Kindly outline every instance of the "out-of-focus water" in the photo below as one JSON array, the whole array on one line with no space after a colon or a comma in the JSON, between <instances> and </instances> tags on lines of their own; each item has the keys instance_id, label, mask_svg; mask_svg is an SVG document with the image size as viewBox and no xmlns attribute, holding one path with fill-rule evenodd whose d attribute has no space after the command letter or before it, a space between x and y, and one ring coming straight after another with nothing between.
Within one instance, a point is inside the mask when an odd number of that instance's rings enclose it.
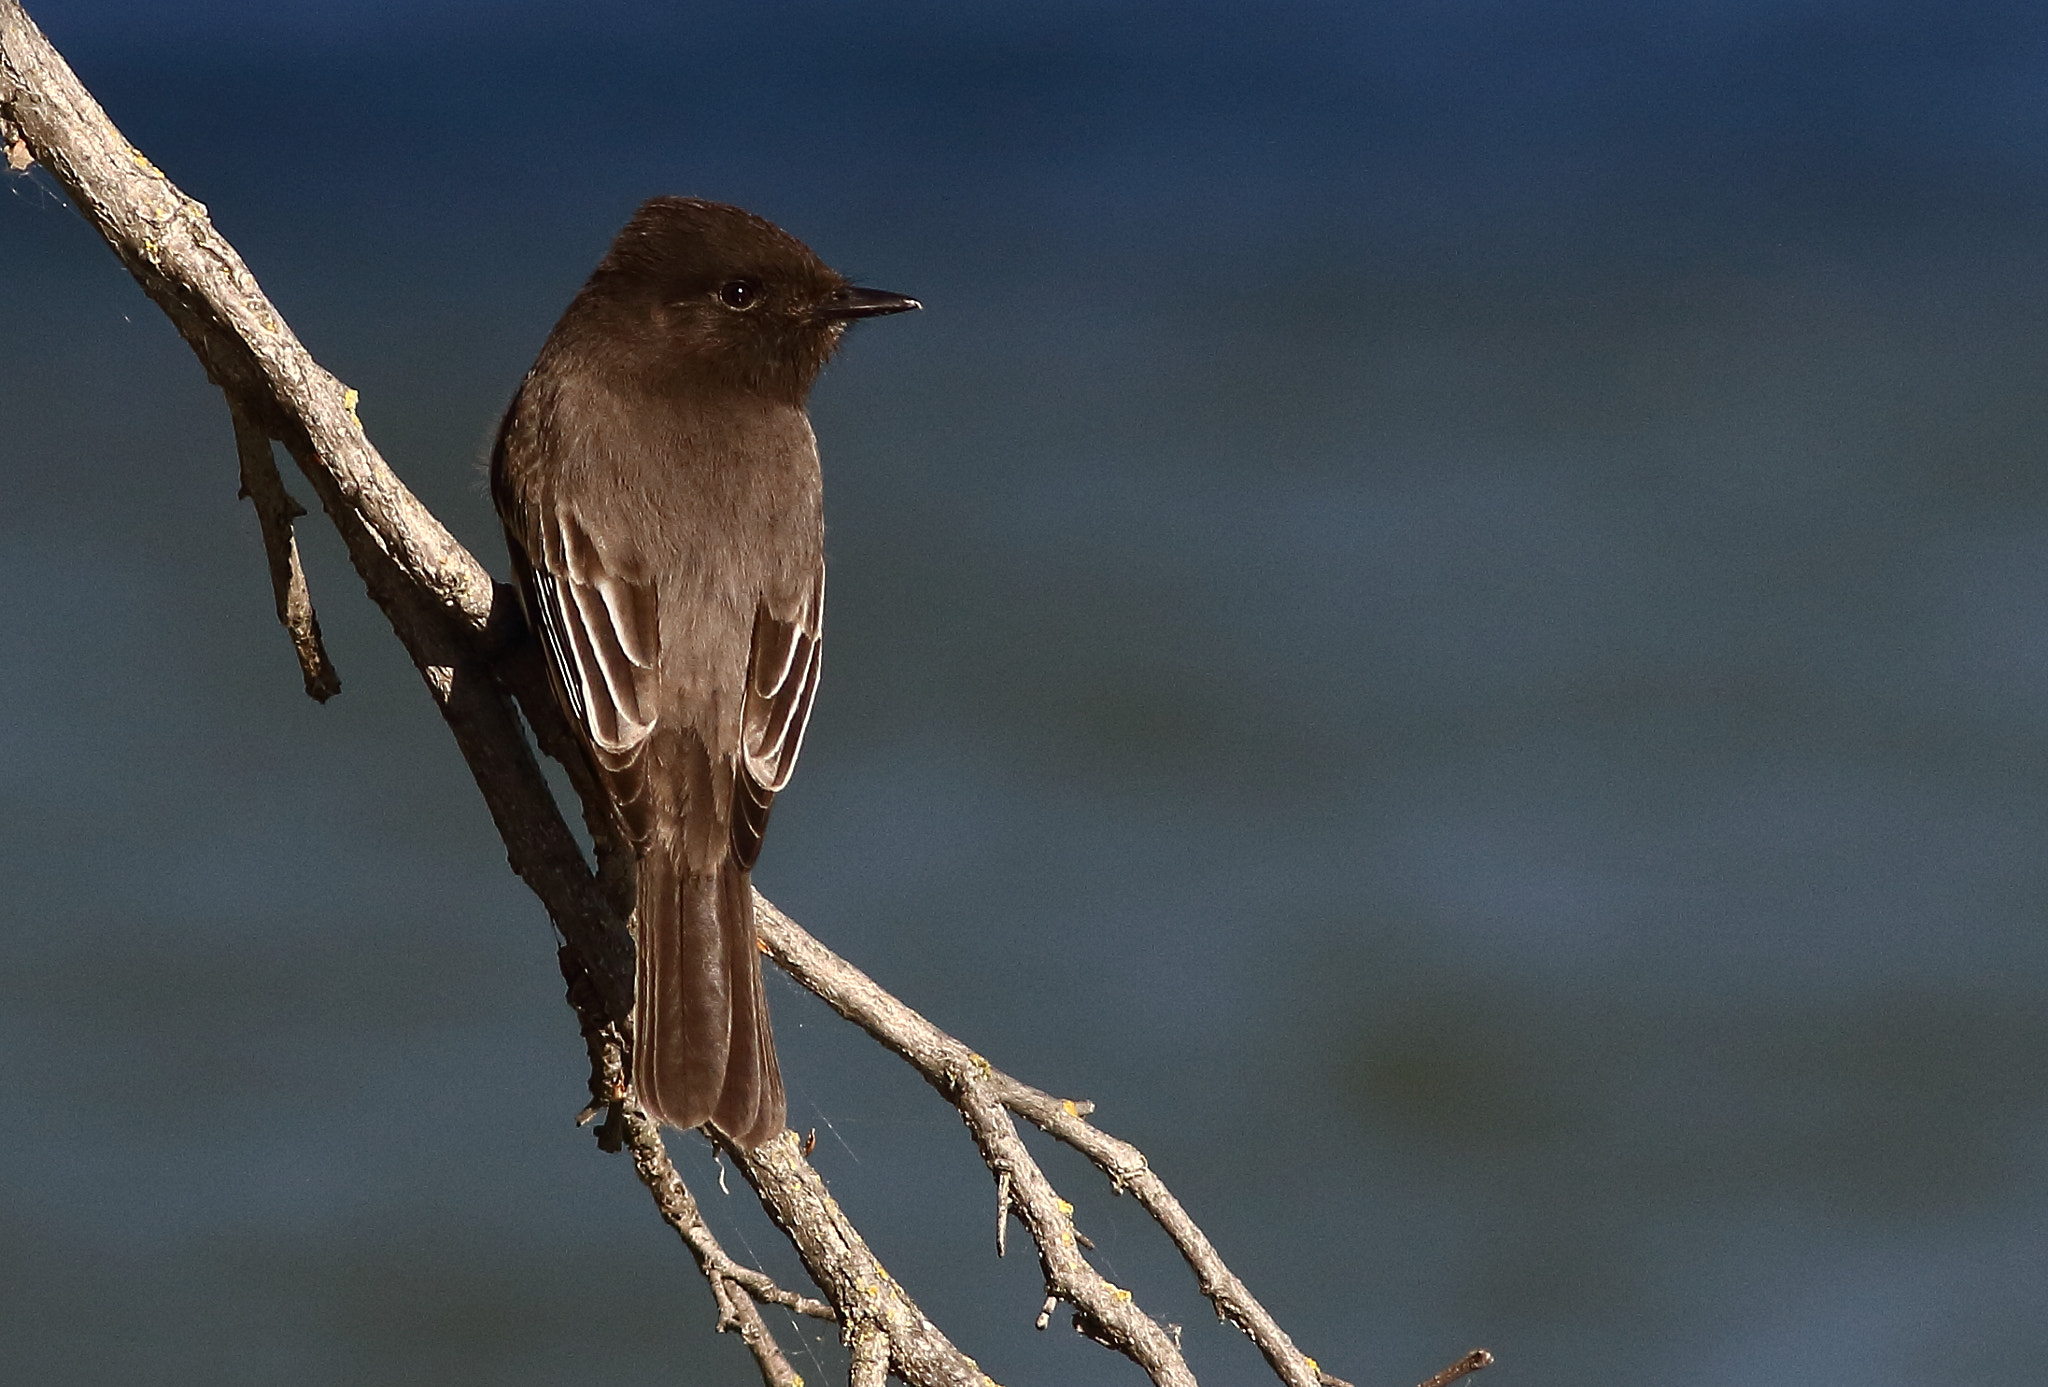
<instances>
[{"instance_id":1,"label":"out-of-focus water","mask_svg":"<svg viewBox=\"0 0 2048 1387\"><path fill-rule=\"evenodd\" d=\"M106 4L32 7L136 144L212 211L414 488L495 566L502 558L477 464L497 413L558 310L639 197L679 190L756 206L865 281L919 295L926 313L861 328L814 402L827 462L833 597L825 693L759 879L812 929L1020 1078L1098 1102L1102 1125L1137 1142L1305 1349L1360 1385L1414 1382L1475 1343L1500 1355L1489 1382L1910 1383L2026 1379L2048 1350L2048 391L2048 18L2026 7L1800 6L713 6L682 18L626 7ZM754 1371L626 1168L571 1128L583 1076L543 914L515 881L442 728L331 539L307 527L312 582L346 692L324 709L299 694L217 398L169 327L38 173L0 196L0 710L0 1378L45 1382L751 1382ZM1134 1371L1066 1330L1031 1331L1041 1294L1029 1256L992 1257L988 1180L950 1111L784 979L773 979L794 1123L891 1270L1000 1382L1124 1383ZM1132 1205L1048 1150L1106 1274L1174 1323L1209 1381L1261 1372ZM794 1280L793 1260L691 1137L674 1145L727 1244ZM844 1371L829 1334L776 1321L810 1381Z\"/></svg>"}]
</instances>

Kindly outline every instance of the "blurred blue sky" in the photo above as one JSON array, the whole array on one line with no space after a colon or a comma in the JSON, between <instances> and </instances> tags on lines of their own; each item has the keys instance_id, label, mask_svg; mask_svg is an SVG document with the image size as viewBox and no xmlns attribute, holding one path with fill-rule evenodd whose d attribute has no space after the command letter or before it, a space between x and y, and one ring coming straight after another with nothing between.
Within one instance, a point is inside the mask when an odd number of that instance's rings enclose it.
<instances>
[{"instance_id":1,"label":"blurred blue sky","mask_svg":"<svg viewBox=\"0 0 2048 1387\"><path fill-rule=\"evenodd\" d=\"M1413 1382L1480 1342L1513 1384L2026 1381L2048 1350L2048 868L2048 10L1999 4L803 5L109 4L30 6L134 143L211 210L410 483L492 565L502 560L478 465L498 413L557 312L641 197L688 192L756 207L861 279L920 296L926 313L861 329L819 390L834 587L827 676L800 775L779 806L760 881L811 928L1019 1077L1100 1102L1103 1125L1139 1143L1301 1344L1359 1387ZM568 1127L582 1084L545 918L517 884L429 704L329 538L308 527L308 562L346 691L324 709L299 694L217 397L163 320L39 172L0 198L0 575L0 825L10 849L0 1020L0 1377L47 1382L750 1382L752 1370L625 1169ZM1030 1260L989 1256L986 1180L947 1110L781 979L772 983L797 1126L820 1128L819 1164L894 1272L1001 1382L1123 1383L1133 1371L1062 1329L1038 1335ZM1185 1333L1205 1381L1252 1381L1258 1365L1127 1203L1049 1153L1108 1274ZM730 1245L796 1273L692 1140L676 1146ZM843 1371L830 1337L782 1325L811 1381Z\"/></svg>"}]
</instances>

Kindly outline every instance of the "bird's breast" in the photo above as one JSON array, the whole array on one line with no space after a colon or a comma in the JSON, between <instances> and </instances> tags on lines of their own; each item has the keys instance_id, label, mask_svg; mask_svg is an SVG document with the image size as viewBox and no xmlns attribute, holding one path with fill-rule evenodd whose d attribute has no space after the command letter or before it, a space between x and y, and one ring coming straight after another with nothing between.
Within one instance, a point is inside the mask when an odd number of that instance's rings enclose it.
<instances>
[{"instance_id":1,"label":"bird's breast","mask_svg":"<svg viewBox=\"0 0 2048 1387\"><path fill-rule=\"evenodd\" d=\"M616 403L587 422L587 436L571 452L578 477L567 487L591 534L612 537L620 550L604 557L617 571L642 573L662 586L730 588L733 598L805 586L822 559L822 484L814 435L801 408L755 400L684 401L641 401L637 410Z\"/></svg>"}]
</instances>

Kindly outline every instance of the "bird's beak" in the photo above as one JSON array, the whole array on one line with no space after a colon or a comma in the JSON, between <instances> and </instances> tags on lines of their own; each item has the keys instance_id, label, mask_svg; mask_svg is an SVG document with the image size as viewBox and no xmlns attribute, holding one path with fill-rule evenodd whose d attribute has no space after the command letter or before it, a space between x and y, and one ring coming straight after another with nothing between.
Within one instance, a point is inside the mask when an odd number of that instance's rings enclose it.
<instances>
[{"instance_id":1,"label":"bird's beak","mask_svg":"<svg viewBox=\"0 0 2048 1387\"><path fill-rule=\"evenodd\" d=\"M827 320L849 320L893 314L920 309L922 305L915 299L882 290L846 285L832 292L817 309L818 316Z\"/></svg>"}]
</instances>

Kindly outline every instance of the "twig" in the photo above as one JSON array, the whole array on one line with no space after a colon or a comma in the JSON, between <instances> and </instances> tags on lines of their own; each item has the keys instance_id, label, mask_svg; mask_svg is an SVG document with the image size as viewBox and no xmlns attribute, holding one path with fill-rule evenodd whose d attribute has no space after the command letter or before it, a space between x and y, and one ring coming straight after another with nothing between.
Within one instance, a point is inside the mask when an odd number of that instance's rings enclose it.
<instances>
[{"instance_id":1,"label":"twig","mask_svg":"<svg viewBox=\"0 0 2048 1387\"><path fill-rule=\"evenodd\" d=\"M1131 1292L1107 1281L1081 1256L1072 1217L1073 1205L1059 1196L1027 1150L1009 1115L984 1081L988 1063L960 1046L964 1060L951 1074L933 1079L962 1113L990 1170L1011 1175L1014 1207L1036 1243L1047 1291L1074 1307L1076 1328L1135 1361L1159 1387L1192 1387L1196 1380L1170 1335L1137 1305Z\"/></svg>"},{"instance_id":2,"label":"twig","mask_svg":"<svg viewBox=\"0 0 2048 1387\"><path fill-rule=\"evenodd\" d=\"M1491 1366L1494 1360L1491 1353L1483 1349L1475 1349L1427 1380L1419 1387L1444 1387L1468 1375Z\"/></svg>"},{"instance_id":3,"label":"twig","mask_svg":"<svg viewBox=\"0 0 2048 1387\"><path fill-rule=\"evenodd\" d=\"M1094 1105L1056 1098L997 1071L991 1071L990 1083L1003 1105L1088 1157L1119 1191L1128 1190L1168 1235L1195 1275L1199 1287L1221 1316L1239 1327L1261 1351L1274 1371L1291 1387L1310 1387L1318 1370L1223 1261L1208 1238L1150 1166L1141 1150L1095 1127L1086 1120Z\"/></svg>"},{"instance_id":4,"label":"twig","mask_svg":"<svg viewBox=\"0 0 2048 1387\"><path fill-rule=\"evenodd\" d=\"M325 650L292 526L306 512L287 492L276 467L271 438L261 430L231 395L229 402L241 472L241 496L250 500L257 514L272 582L277 617L290 636L308 696L323 703L341 690L340 680Z\"/></svg>"}]
</instances>

